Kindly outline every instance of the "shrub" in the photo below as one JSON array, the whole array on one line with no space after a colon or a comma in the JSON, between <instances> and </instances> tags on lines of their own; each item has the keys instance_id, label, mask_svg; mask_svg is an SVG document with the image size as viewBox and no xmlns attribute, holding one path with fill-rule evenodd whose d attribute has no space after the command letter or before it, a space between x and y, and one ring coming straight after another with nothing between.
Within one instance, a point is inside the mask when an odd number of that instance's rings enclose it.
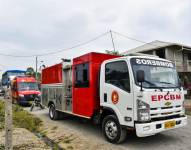
<instances>
[{"instance_id":1,"label":"shrub","mask_svg":"<svg viewBox=\"0 0 191 150\"><path fill-rule=\"evenodd\" d=\"M42 121L38 118L34 116L28 112L23 109L23 108L18 105L13 105L13 113L12 111L13 117L13 125L16 127L28 129L28 130L33 132L37 132L41 129L39 129L42 123ZM5 106L4 102L0 101L0 129L3 129L4 128L5 120Z\"/></svg>"}]
</instances>

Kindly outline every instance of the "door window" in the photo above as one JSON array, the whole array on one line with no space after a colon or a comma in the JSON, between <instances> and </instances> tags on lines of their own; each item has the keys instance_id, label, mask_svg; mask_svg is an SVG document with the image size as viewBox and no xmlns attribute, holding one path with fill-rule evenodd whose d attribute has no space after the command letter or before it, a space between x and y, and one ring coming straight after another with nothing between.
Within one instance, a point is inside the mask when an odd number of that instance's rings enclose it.
<instances>
[{"instance_id":1,"label":"door window","mask_svg":"<svg viewBox=\"0 0 191 150\"><path fill-rule=\"evenodd\" d=\"M79 87L77 88L84 87L89 87L89 63L84 63L86 64L82 64L76 65L75 70L75 87Z\"/></svg>"},{"instance_id":2,"label":"door window","mask_svg":"<svg viewBox=\"0 0 191 150\"><path fill-rule=\"evenodd\" d=\"M105 65L105 82L109 84L111 84L125 91L130 92L130 86L129 73L127 65L128 64L124 61L118 61L116 62L112 62Z\"/></svg>"}]
</instances>

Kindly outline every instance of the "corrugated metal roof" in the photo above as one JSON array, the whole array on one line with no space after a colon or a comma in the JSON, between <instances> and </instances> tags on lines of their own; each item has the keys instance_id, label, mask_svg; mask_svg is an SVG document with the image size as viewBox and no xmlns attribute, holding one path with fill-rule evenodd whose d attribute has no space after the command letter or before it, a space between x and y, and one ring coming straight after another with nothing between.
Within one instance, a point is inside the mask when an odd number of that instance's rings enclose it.
<instances>
[{"instance_id":1,"label":"corrugated metal roof","mask_svg":"<svg viewBox=\"0 0 191 150\"><path fill-rule=\"evenodd\" d=\"M2 75L3 75L10 72L19 73L26 73L26 71L22 70L9 70L5 71Z\"/></svg>"},{"instance_id":2,"label":"corrugated metal roof","mask_svg":"<svg viewBox=\"0 0 191 150\"><path fill-rule=\"evenodd\" d=\"M182 45L184 44L174 43L161 41L155 40L157 41L153 41L149 43L143 45L129 50L121 54L137 53L138 52L148 51L151 50L158 49L170 46L179 46L183 47L182 46L187 48L190 49L191 49L191 48L190 46Z\"/></svg>"}]
</instances>

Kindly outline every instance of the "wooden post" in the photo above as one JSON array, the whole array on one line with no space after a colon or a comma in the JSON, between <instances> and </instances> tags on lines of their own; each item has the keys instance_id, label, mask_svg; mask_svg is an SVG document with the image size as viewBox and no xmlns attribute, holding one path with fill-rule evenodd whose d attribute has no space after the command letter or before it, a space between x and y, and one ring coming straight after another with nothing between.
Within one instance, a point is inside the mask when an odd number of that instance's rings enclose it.
<instances>
[{"instance_id":1,"label":"wooden post","mask_svg":"<svg viewBox=\"0 0 191 150\"><path fill-rule=\"evenodd\" d=\"M11 150L13 149L12 142L12 132L13 128L12 123L12 97L10 94L9 98L5 99L5 150Z\"/></svg>"}]
</instances>

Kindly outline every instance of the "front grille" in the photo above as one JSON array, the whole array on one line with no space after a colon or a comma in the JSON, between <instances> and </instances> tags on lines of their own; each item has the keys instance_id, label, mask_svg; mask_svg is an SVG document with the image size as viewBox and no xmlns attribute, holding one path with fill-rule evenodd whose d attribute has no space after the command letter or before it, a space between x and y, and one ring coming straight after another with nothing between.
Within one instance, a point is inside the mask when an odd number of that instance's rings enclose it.
<instances>
[{"instance_id":1,"label":"front grille","mask_svg":"<svg viewBox=\"0 0 191 150\"><path fill-rule=\"evenodd\" d=\"M154 118L159 118L168 116L172 116L180 114L182 112L183 108L181 105L176 105L178 106L163 107L152 108L150 109L150 113L151 119Z\"/></svg>"},{"instance_id":2,"label":"front grille","mask_svg":"<svg viewBox=\"0 0 191 150\"><path fill-rule=\"evenodd\" d=\"M27 94L29 95L24 95L24 97L26 101L30 101L34 100L37 95L35 94Z\"/></svg>"},{"instance_id":3,"label":"front grille","mask_svg":"<svg viewBox=\"0 0 191 150\"><path fill-rule=\"evenodd\" d=\"M151 121L159 121L172 119L179 118L182 116L180 115L174 115L170 116L162 117L156 118L152 118Z\"/></svg>"},{"instance_id":4,"label":"front grille","mask_svg":"<svg viewBox=\"0 0 191 150\"><path fill-rule=\"evenodd\" d=\"M170 109L174 107L172 106L170 107L161 107L161 109Z\"/></svg>"}]
</instances>

